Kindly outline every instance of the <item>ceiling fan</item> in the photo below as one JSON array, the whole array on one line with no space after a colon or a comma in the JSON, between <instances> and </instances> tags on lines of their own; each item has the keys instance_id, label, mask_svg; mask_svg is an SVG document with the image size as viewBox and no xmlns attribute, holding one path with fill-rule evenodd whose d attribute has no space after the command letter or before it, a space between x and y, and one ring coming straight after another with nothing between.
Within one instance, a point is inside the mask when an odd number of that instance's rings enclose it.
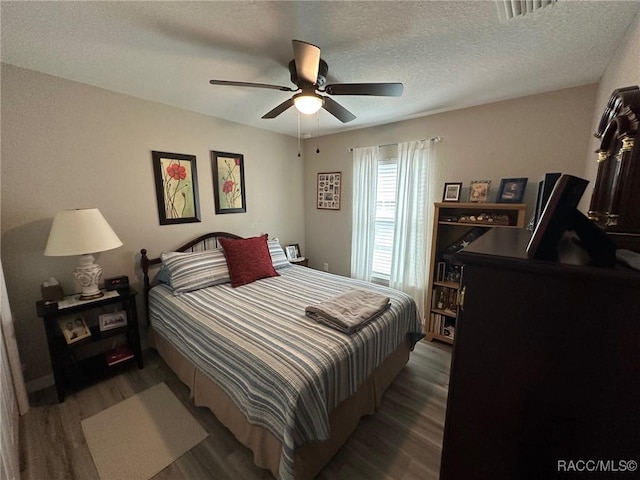
<instances>
[{"instance_id":1,"label":"ceiling fan","mask_svg":"<svg viewBox=\"0 0 640 480\"><path fill-rule=\"evenodd\" d=\"M264 88L290 92L299 92L264 115L262 119L271 119L276 117L292 106L296 107L301 113L312 114L323 108L345 124L357 118L352 113L330 97L319 94L324 93L331 95L351 95L390 96L397 97L402 95L403 89L403 83L340 83L325 85L328 71L328 64L320 58L320 48L312 44L297 40L293 40L294 59L288 65L292 81L297 88L259 83L218 80L210 80L209 84L218 85Z\"/></svg>"}]
</instances>

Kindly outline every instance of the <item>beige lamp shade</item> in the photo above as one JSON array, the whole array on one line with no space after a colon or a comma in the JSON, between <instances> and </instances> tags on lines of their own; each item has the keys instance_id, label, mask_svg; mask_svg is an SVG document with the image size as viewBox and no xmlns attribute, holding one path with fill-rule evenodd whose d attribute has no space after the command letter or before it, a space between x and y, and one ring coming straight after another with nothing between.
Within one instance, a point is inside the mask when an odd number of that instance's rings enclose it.
<instances>
[{"instance_id":1,"label":"beige lamp shade","mask_svg":"<svg viewBox=\"0 0 640 480\"><path fill-rule=\"evenodd\" d=\"M124 245L97 208L87 209L64 210L57 213L53 221L44 253L45 256L69 256L95 253L113 249Z\"/></svg>"},{"instance_id":2,"label":"beige lamp shade","mask_svg":"<svg viewBox=\"0 0 640 480\"><path fill-rule=\"evenodd\" d=\"M94 263L94 257L90 254L113 249L122 246L122 242L115 233L97 208L89 209L66 210L58 212L54 218L49 235L48 241L44 252L44 256L71 256L80 255L79 264L74 271L74 275L78 283L82 288L79 300L90 300L104 296L98 285L103 271L100 266Z\"/></svg>"}]
</instances>

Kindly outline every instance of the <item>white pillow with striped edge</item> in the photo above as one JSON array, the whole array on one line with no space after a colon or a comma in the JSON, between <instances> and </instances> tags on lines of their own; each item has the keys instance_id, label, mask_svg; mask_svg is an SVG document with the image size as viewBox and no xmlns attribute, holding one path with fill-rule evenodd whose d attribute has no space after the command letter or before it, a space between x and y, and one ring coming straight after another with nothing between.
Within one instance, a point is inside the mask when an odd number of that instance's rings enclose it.
<instances>
[{"instance_id":1,"label":"white pillow with striped edge","mask_svg":"<svg viewBox=\"0 0 640 480\"><path fill-rule=\"evenodd\" d=\"M271 256L273 265L276 270L287 267L291 265L287 258L285 253L277 238L275 238L268 240L268 244L269 252Z\"/></svg>"},{"instance_id":2,"label":"white pillow with striped edge","mask_svg":"<svg viewBox=\"0 0 640 480\"><path fill-rule=\"evenodd\" d=\"M230 282L230 275L225 256L221 248L199 252L169 252L161 254L162 263L169 270L170 276L170 282L175 294L179 294L188 292L211 286Z\"/></svg>"}]
</instances>

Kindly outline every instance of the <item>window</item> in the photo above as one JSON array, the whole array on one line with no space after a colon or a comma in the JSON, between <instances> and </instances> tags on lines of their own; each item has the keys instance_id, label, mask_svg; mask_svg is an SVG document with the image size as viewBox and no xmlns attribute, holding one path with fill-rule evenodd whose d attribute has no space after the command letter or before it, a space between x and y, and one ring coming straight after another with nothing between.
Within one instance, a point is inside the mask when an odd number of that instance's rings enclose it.
<instances>
[{"instance_id":1,"label":"window","mask_svg":"<svg viewBox=\"0 0 640 480\"><path fill-rule=\"evenodd\" d=\"M375 224L375 236L372 269L372 280L378 283L388 284L391 271L391 266L394 236L394 222L396 206L397 159L378 160Z\"/></svg>"}]
</instances>

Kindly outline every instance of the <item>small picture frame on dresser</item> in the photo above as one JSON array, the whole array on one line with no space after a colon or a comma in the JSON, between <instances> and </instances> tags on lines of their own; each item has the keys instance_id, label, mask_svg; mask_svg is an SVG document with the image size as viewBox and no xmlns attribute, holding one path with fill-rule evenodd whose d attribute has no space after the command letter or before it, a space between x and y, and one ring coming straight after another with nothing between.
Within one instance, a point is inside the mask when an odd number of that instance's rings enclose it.
<instances>
[{"instance_id":1,"label":"small picture frame on dresser","mask_svg":"<svg viewBox=\"0 0 640 480\"><path fill-rule=\"evenodd\" d=\"M527 185L528 178L505 178L501 180L496 200L496 203L522 203Z\"/></svg>"},{"instance_id":2,"label":"small picture frame on dresser","mask_svg":"<svg viewBox=\"0 0 640 480\"><path fill-rule=\"evenodd\" d=\"M469 202L473 202L478 203L487 202L488 200L491 183L491 180L475 180L470 182L469 198Z\"/></svg>"},{"instance_id":3,"label":"small picture frame on dresser","mask_svg":"<svg viewBox=\"0 0 640 480\"><path fill-rule=\"evenodd\" d=\"M445 183L444 186L443 197L442 202L460 202L460 194L462 186L462 182L456 182L454 183Z\"/></svg>"}]
</instances>

